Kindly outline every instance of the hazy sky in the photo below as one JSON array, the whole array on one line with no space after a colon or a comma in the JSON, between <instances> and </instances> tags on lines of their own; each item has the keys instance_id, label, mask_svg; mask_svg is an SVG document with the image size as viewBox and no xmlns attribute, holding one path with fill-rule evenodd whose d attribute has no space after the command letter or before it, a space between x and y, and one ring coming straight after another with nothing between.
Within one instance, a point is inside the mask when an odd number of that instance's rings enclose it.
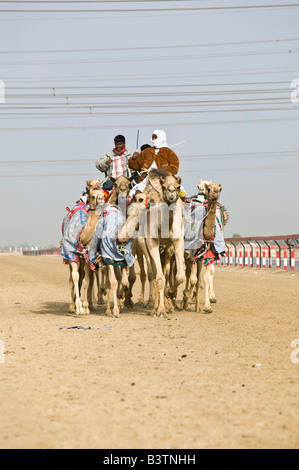
<instances>
[{"instance_id":1,"label":"hazy sky","mask_svg":"<svg viewBox=\"0 0 299 470\"><path fill-rule=\"evenodd\" d=\"M299 42L298 23L299 7L260 8L261 5L284 5L298 2L209 0L205 1L124 2L40 3L0 3L0 78L5 84L5 103L0 102L1 176L1 219L0 246L10 245L15 246L25 242L41 247L59 243L61 236L61 223L66 211L64 207L73 205L85 186L85 180L104 176L94 168L96 159L112 149L114 136L121 133L126 136L128 149L134 151L139 129L139 145L149 143L153 129L165 129L169 146L186 141L174 148L180 160L179 174L188 195L195 194L200 179L212 180L223 185L221 200L231 214L225 236L239 233L243 236L298 234L299 156L299 103L291 101L291 82L299 79ZM260 6L248 9L232 8L242 6Z\"/></svg>"}]
</instances>

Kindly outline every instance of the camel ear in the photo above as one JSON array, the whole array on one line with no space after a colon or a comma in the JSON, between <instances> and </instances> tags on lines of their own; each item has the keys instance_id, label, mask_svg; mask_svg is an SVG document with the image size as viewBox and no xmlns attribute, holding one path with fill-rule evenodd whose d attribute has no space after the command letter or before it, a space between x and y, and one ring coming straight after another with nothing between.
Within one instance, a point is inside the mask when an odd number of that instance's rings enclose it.
<instances>
[{"instance_id":1,"label":"camel ear","mask_svg":"<svg viewBox=\"0 0 299 470\"><path fill-rule=\"evenodd\" d=\"M209 183L204 183L204 187L206 191L209 191Z\"/></svg>"},{"instance_id":2,"label":"camel ear","mask_svg":"<svg viewBox=\"0 0 299 470\"><path fill-rule=\"evenodd\" d=\"M181 177L177 176L179 177L176 177L176 179L179 185L181 185Z\"/></svg>"},{"instance_id":3,"label":"camel ear","mask_svg":"<svg viewBox=\"0 0 299 470\"><path fill-rule=\"evenodd\" d=\"M86 186L89 187L90 181L91 180L86 180Z\"/></svg>"},{"instance_id":4,"label":"camel ear","mask_svg":"<svg viewBox=\"0 0 299 470\"><path fill-rule=\"evenodd\" d=\"M219 184L220 192L222 189L222 183Z\"/></svg>"}]
</instances>

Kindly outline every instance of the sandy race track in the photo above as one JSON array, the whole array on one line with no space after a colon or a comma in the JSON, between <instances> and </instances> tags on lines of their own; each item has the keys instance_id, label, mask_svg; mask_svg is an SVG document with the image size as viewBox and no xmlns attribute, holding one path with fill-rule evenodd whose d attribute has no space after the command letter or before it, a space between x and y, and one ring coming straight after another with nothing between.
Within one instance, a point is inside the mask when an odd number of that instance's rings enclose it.
<instances>
[{"instance_id":1,"label":"sandy race track","mask_svg":"<svg viewBox=\"0 0 299 470\"><path fill-rule=\"evenodd\" d=\"M299 355L292 342L299 338L298 318L299 306L299 272L283 272L276 270L216 267L215 288L218 300L212 314L194 313L192 304L187 311L175 311L170 320L150 317L146 309L124 309L119 319L105 316L103 307L99 305L91 315L79 316L68 313L69 294L68 269L59 257L31 257L2 255L0 259L1 294L0 337L5 353L0 365L1 420L0 435L0 449L80 449L158 449L299 448L299 396L298 391ZM134 301L139 297L139 278L134 288ZM67 329L74 326L92 327L88 329Z\"/></svg>"}]
</instances>

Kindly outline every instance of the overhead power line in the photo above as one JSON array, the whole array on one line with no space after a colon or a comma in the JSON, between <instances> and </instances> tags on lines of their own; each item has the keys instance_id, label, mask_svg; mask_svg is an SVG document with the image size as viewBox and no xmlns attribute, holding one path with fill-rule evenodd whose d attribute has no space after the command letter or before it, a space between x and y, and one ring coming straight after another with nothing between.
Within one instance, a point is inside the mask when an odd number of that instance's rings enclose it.
<instances>
[{"instance_id":1,"label":"overhead power line","mask_svg":"<svg viewBox=\"0 0 299 470\"><path fill-rule=\"evenodd\" d=\"M1 62L0 65L4 66L23 65L27 66L32 65L39 65L61 64L65 65L69 64L94 63L131 62L140 62L181 60L208 59L214 58L235 57L263 55L288 54L294 54L299 52L299 49L283 49L279 50L249 51L235 52L224 52L220 54L211 54L211 53L195 55L170 56L132 57L102 58L90 59L44 60L31 61Z\"/></svg>"},{"instance_id":2,"label":"overhead power line","mask_svg":"<svg viewBox=\"0 0 299 470\"><path fill-rule=\"evenodd\" d=\"M235 171L242 172L255 171L286 170L295 169L299 169L299 166L295 165L296 166L280 166L270 167L268 166L264 167L234 168L236 167L230 168L205 168L188 170L188 169L184 170L184 169L180 170L179 174L186 173L191 173L200 174L210 172L214 173L215 172L230 172ZM51 174L48 173L44 174L30 174L26 175L22 174L5 175L0 175L0 178L26 178L47 177L79 177L84 178L84 174L72 174L68 173L60 174Z\"/></svg>"},{"instance_id":3,"label":"overhead power line","mask_svg":"<svg viewBox=\"0 0 299 470\"><path fill-rule=\"evenodd\" d=\"M219 159L223 160L228 159L241 159L262 158L266 158L295 157L299 157L299 150L285 150L287 151L259 152L251 152L211 154L187 155L179 155L182 162L187 159L205 160L206 159L210 160ZM94 163L97 157L89 158L73 158L67 159L63 158L59 159L39 160L18 160L0 161L1 166L24 166L47 165L84 164Z\"/></svg>"},{"instance_id":4,"label":"overhead power line","mask_svg":"<svg viewBox=\"0 0 299 470\"><path fill-rule=\"evenodd\" d=\"M124 3L122 2L131 3L143 3L149 1L153 3L154 2L168 2L173 1L185 1L183 0L0 0L0 3L14 3L23 4L30 3L28 4L35 3L49 4L56 3L70 4L75 3ZM199 1L197 0L188 0L191 1ZM201 1L206 1L204 0L198 0Z\"/></svg>"},{"instance_id":5,"label":"overhead power line","mask_svg":"<svg viewBox=\"0 0 299 470\"><path fill-rule=\"evenodd\" d=\"M20 50L0 51L0 54L37 54L60 53L102 52L123 51L148 50L163 49L193 48L228 46L235 46L255 44L266 44L273 43L277 44L283 42L288 42L299 41L299 38L285 38L280 39L259 40L251 41L224 42L216 43L188 44L169 45L157 46L140 46L128 47L106 48L73 49L64 49L56 50L58 49L48 50Z\"/></svg>"},{"instance_id":6,"label":"overhead power line","mask_svg":"<svg viewBox=\"0 0 299 470\"><path fill-rule=\"evenodd\" d=\"M127 12L131 13L138 12L160 12L167 11L165 12L174 11L193 11L191 12L200 11L211 11L215 12L228 11L264 10L270 9L293 8L298 7L299 4L276 4L268 5L245 5L217 7L194 7L154 8L139 8L129 9L125 8L119 9L78 9L46 9L15 9L11 10L11 9L0 10L1 13L92 13L110 13Z\"/></svg>"},{"instance_id":7,"label":"overhead power line","mask_svg":"<svg viewBox=\"0 0 299 470\"><path fill-rule=\"evenodd\" d=\"M207 108L213 108L217 105L219 108L226 107L230 107L234 106L236 111L238 111L238 106L248 106L243 110L251 110L250 106L261 106L265 105L270 106L284 105L289 104L289 98L282 97L274 98L271 97L267 98L234 99L224 100L219 99L213 100L185 101L141 102L113 103L106 104L94 102L93 104L88 103L66 104L57 103L53 105L45 103L35 104L30 103L21 105L17 104L4 107L0 115L5 115L12 111L19 110L20 112L30 110L38 111L43 110L63 110L68 111L79 110L77 111L86 110L91 113L99 109L112 109L161 108L166 108L181 107L186 108L190 107ZM263 110L265 108L258 108L259 110ZM267 108L267 110L271 110L274 108Z\"/></svg>"},{"instance_id":8,"label":"overhead power line","mask_svg":"<svg viewBox=\"0 0 299 470\"><path fill-rule=\"evenodd\" d=\"M0 114L0 119L20 119L24 117L47 118L83 117L116 116L142 116L157 115L157 111L133 111L95 112L92 110L92 106L86 107L86 111L80 112L62 112L64 111L56 112L32 112L16 113L12 112ZM163 109L159 110L159 114L167 115L192 114L224 113L254 112L285 111L296 111L299 109L294 106L293 108L288 107L280 107L276 106L270 107L268 104L268 107L258 108L218 109L209 109L183 110L179 109L167 111ZM165 105L155 106L158 107L167 107ZM183 102L181 106L185 106ZM177 104L172 106L178 106ZM255 107L256 103L254 103Z\"/></svg>"},{"instance_id":9,"label":"overhead power line","mask_svg":"<svg viewBox=\"0 0 299 470\"><path fill-rule=\"evenodd\" d=\"M94 81L109 81L107 82L116 81L127 81L156 80L181 79L207 77L241 76L244 75L274 74L291 73L298 71L298 67L284 67L274 68L268 67L270 68L242 69L243 70L233 69L225 71L221 70L211 70L200 73L195 72L173 73L168 73L166 72L162 74L157 73L153 74L150 73L129 75L129 74L103 76L103 75L97 77L83 76L82 77L76 76L62 76L58 77L53 76L43 77L7 77L9 78L2 77L5 81L5 83L10 81L17 82L26 83L30 82L34 83L42 81L47 82L56 80L58 82L69 81L81 81L85 82Z\"/></svg>"},{"instance_id":10,"label":"overhead power line","mask_svg":"<svg viewBox=\"0 0 299 470\"><path fill-rule=\"evenodd\" d=\"M94 125L87 124L63 126L64 125L54 126L46 126L32 127L34 126L26 127L0 127L0 132L2 131L6 132L9 131L17 132L15 131L50 131L57 130L62 131L66 130L75 131L80 130L85 131L89 130L110 129L117 129L121 128L128 129L133 128L137 129L141 126L144 128L156 128L158 123L160 127L166 127L170 126L175 127L192 127L196 126L199 130L203 126L215 126L231 124L235 125L246 124L256 124L273 122L280 122L284 123L293 121L298 123L298 117L290 117L282 116L284 117L264 118L225 120L217 120L209 121L205 119L205 121L194 121L196 120L180 122L176 121L170 122L161 121L160 123L156 121L153 123L134 123L130 124L126 121L120 124L119 123ZM11 119L20 120L18 119L27 120L36 120L36 118L30 117L24 117L20 118L14 117L16 118L6 118L5 120ZM89 115L91 116L83 116L89 118L98 116ZM75 118L77 116L69 116Z\"/></svg>"},{"instance_id":11,"label":"overhead power line","mask_svg":"<svg viewBox=\"0 0 299 470\"><path fill-rule=\"evenodd\" d=\"M202 87L225 87L230 86L234 87L237 86L260 85L267 85L267 86L280 84L289 85L289 81L282 80L280 81L265 81L237 82L223 83L225 82L211 83L198 83L170 84L164 84L142 85L73 85L69 85L61 86L63 85L53 86L49 85L19 86L14 86L6 85L6 90L49 90L52 94L58 90L73 89L86 89L90 90L99 89L129 89L152 88L179 88Z\"/></svg>"}]
</instances>

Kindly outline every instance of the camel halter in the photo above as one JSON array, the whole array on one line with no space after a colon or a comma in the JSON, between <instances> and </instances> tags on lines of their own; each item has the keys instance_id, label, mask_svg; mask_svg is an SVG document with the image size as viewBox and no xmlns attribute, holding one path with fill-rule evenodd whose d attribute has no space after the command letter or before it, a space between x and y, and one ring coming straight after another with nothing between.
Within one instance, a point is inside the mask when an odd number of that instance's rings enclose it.
<instances>
[{"instance_id":1,"label":"camel halter","mask_svg":"<svg viewBox=\"0 0 299 470\"><path fill-rule=\"evenodd\" d=\"M159 194L163 195L162 191L161 191L156 187L155 187L155 183L152 182L150 178L149 177L149 181L152 186ZM157 182L156 185L157 184L159 180L157 180Z\"/></svg>"}]
</instances>

